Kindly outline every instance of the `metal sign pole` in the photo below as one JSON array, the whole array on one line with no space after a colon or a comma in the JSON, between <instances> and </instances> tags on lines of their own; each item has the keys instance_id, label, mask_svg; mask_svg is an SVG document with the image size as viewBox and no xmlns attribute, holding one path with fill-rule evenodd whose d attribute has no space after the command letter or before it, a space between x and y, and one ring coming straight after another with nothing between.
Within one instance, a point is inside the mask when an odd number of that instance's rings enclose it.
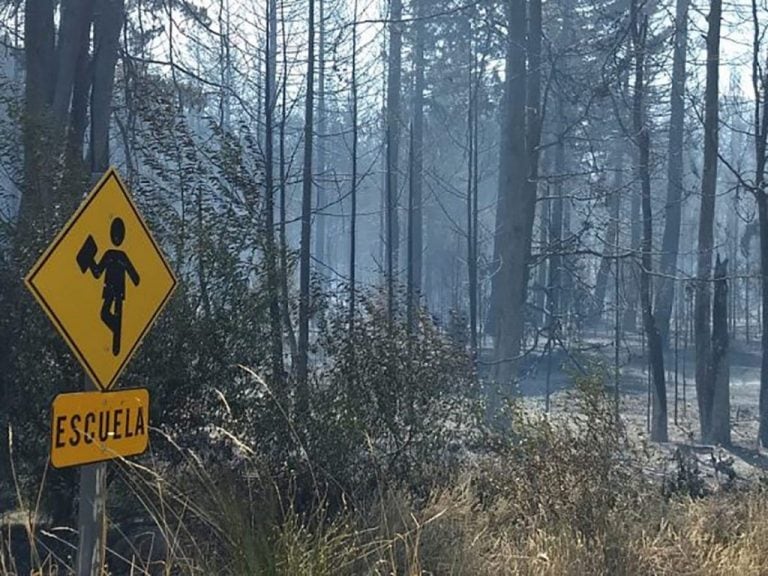
<instances>
[{"instance_id":1,"label":"metal sign pole","mask_svg":"<svg viewBox=\"0 0 768 576\"><path fill-rule=\"evenodd\" d=\"M80 470L79 529L79 540L76 576L101 576L104 562L105 540L106 473L107 463L98 463L82 466Z\"/></svg>"},{"instance_id":2,"label":"metal sign pole","mask_svg":"<svg viewBox=\"0 0 768 576\"><path fill-rule=\"evenodd\" d=\"M101 576L103 571L106 542L106 482L107 462L80 466L79 507L78 530L79 540L76 571L77 576ZM97 390L97 388L89 378L84 376L84 387L86 391Z\"/></svg>"}]
</instances>

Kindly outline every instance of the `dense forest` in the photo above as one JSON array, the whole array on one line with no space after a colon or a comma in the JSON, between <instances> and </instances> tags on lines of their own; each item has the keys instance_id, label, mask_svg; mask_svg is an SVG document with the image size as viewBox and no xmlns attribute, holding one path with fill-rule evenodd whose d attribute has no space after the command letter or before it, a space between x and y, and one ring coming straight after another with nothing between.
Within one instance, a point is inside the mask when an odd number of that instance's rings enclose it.
<instances>
[{"instance_id":1,"label":"dense forest","mask_svg":"<svg viewBox=\"0 0 768 576\"><path fill-rule=\"evenodd\" d=\"M55 395L91 386L80 365L24 285L24 277L97 181L114 165L179 281L177 288L118 381L118 388L147 388L151 395L150 450L140 457L114 460L103 468L110 498L104 516L103 569L80 574L481 575L510 574L767 574L768 314L768 4L763 0L399 0L3 0L0 4L0 574L69 574L76 570L83 469L51 466L51 403Z\"/></svg>"}]
</instances>

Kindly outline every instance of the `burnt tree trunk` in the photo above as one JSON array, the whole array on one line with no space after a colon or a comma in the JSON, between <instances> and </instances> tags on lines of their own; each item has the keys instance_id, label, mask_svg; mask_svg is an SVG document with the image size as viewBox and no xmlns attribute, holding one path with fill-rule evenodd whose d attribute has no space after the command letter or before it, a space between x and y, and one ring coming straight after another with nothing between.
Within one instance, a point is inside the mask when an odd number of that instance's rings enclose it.
<instances>
[{"instance_id":1,"label":"burnt tree trunk","mask_svg":"<svg viewBox=\"0 0 768 576\"><path fill-rule=\"evenodd\" d=\"M634 258L624 266L624 290L626 305L623 316L622 324L624 332L633 332L637 330L638 279L640 271L636 257L641 252L641 235L642 231L641 208L641 197L634 185L630 191L631 195L630 202L630 220L631 248Z\"/></svg>"},{"instance_id":2,"label":"burnt tree trunk","mask_svg":"<svg viewBox=\"0 0 768 576\"><path fill-rule=\"evenodd\" d=\"M123 0L101 0L94 8L94 32L93 81L91 95L91 106L90 163L94 172L104 172L109 166L109 122L111 114L111 106L115 67L117 62L120 32L122 27L124 13Z\"/></svg>"},{"instance_id":3,"label":"burnt tree trunk","mask_svg":"<svg viewBox=\"0 0 768 576\"><path fill-rule=\"evenodd\" d=\"M765 282L768 275L768 198L763 190L757 190L755 195L757 200L759 223L761 284L762 288L761 299L762 303L761 312L762 333L761 340L761 382L759 400L759 440L763 447L768 446L768 334L765 328L768 327L768 287Z\"/></svg>"},{"instance_id":4,"label":"burnt tree trunk","mask_svg":"<svg viewBox=\"0 0 768 576\"><path fill-rule=\"evenodd\" d=\"M550 215L548 231L548 246L549 256L548 260L547 303L548 321L550 326L560 321L560 307L562 280L562 260L563 210L565 201L563 197L563 186L565 167L565 145L563 141L563 135L560 135L555 146L554 159L554 168L556 180L554 187L554 200L550 201ZM564 130L564 114L562 108L562 101L558 98L559 118Z\"/></svg>"},{"instance_id":5,"label":"burnt tree trunk","mask_svg":"<svg viewBox=\"0 0 768 576\"><path fill-rule=\"evenodd\" d=\"M312 192L312 164L314 128L313 123L314 101L315 14L314 0L309 0L308 11L308 61L307 65L304 128L304 150L302 184L301 236L300 245L299 318L298 355L296 401L296 413L298 418L306 418L309 413L309 387L308 376L310 297L310 271Z\"/></svg>"},{"instance_id":6,"label":"burnt tree trunk","mask_svg":"<svg viewBox=\"0 0 768 576\"><path fill-rule=\"evenodd\" d=\"M652 398L651 440L664 443L668 440L667 419L667 403L662 341L656 323L652 308L651 285L651 275L653 271L652 254L652 217L650 167L650 134L645 118L645 53L648 24L647 15L640 23L636 3L633 2L633 43L635 55L635 81L633 105L633 123L638 145L637 171L641 185L642 221L642 250L640 278L640 296L644 329L647 337L653 387Z\"/></svg>"},{"instance_id":7,"label":"burnt tree trunk","mask_svg":"<svg viewBox=\"0 0 768 576\"><path fill-rule=\"evenodd\" d=\"M413 118L411 136L409 194L408 227L407 312L409 329L414 323L414 311L421 297L422 285L423 221L422 203L423 169L424 111L425 71L424 47L426 30L422 14L422 2L418 2L416 8L417 12L416 33L416 43L414 49L414 88L412 100L412 112Z\"/></svg>"},{"instance_id":8,"label":"burnt tree trunk","mask_svg":"<svg viewBox=\"0 0 768 576\"><path fill-rule=\"evenodd\" d=\"M539 171L540 143L542 124L541 95L541 82L542 18L542 0L529 0L528 4L527 55L528 68L526 76L526 132L527 176L524 207L529 211L525 214L525 219L527 228L525 254L527 259L530 259L538 184ZM529 268L527 260L524 267L525 278L524 283L524 288L528 288Z\"/></svg>"},{"instance_id":9,"label":"burnt tree trunk","mask_svg":"<svg viewBox=\"0 0 768 576\"><path fill-rule=\"evenodd\" d=\"M317 279L325 280L327 266L331 265L327 249L328 245L326 206L328 202L326 195L326 156L325 141L327 137L327 119L325 97L325 70L326 66L325 43L325 0L318 0L318 51L317 74L318 87L317 92L317 101L316 166L314 171L316 200L315 198L316 212L314 221L315 225L315 240L313 254L316 265Z\"/></svg>"},{"instance_id":10,"label":"burnt tree trunk","mask_svg":"<svg viewBox=\"0 0 768 576\"><path fill-rule=\"evenodd\" d=\"M541 258L537 270L537 275L535 283L535 296L534 300L536 325L540 327L545 326L548 320L547 310L546 309L547 268L549 260L549 253ZM542 252L546 252L551 217L550 213L551 209L551 200L547 200L546 202L542 202L539 207L539 231L538 242Z\"/></svg>"},{"instance_id":11,"label":"burnt tree trunk","mask_svg":"<svg viewBox=\"0 0 768 576\"><path fill-rule=\"evenodd\" d=\"M758 16L759 12L756 0L752 0L753 34L752 73L752 87L755 94L753 124L755 163L755 181L752 190L755 197L758 210L758 225L760 244L760 261L762 293L758 329L762 329L761 342L762 353L759 404L759 423L758 438L763 447L768 446L768 334L766 330L768 323L768 202L765 189L765 170L767 161L768 127L768 90L767 85L768 75L761 66L760 46L763 33L760 29ZM746 247L748 255L751 235L749 225L741 244ZM749 324L746 336L749 340Z\"/></svg>"},{"instance_id":12,"label":"burnt tree trunk","mask_svg":"<svg viewBox=\"0 0 768 576\"><path fill-rule=\"evenodd\" d=\"M711 0L707 38L707 69L705 94L704 153L701 208L699 224L697 275L695 302L695 312L696 384L702 440L706 442L710 441L714 387L711 371L711 289L710 285L714 236L715 199L717 182L719 103L718 97L720 28L721 18L721 0Z\"/></svg>"},{"instance_id":13,"label":"burnt tree trunk","mask_svg":"<svg viewBox=\"0 0 768 576\"><path fill-rule=\"evenodd\" d=\"M267 22L265 87L266 101L264 108L265 120L265 220L266 235L264 254L266 261L267 285L270 325L272 375L279 394L283 394L283 353L282 330L279 293L278 258L275 240L274 219L274 198L275 194L274 177L274 112L277 98L276 81L277 8L276 0L269 0L267 7Z\"/></svg>"},{"instance_id":14,"label":"burnt tree trunk","mask_svg":"<svg viewBox=\"0 0 768 576\"><path fill-rule=\"evenodd\" d=\"M658 326L665 348L669 346L668 337L674 299L675 287L674 275L676 275L680 236L682 191L683 187L683 144L685 113L684 104L686 73L686 57L688 8L689 0L676 0L675 37L673 60L672 83L670 96L671 104L670 127L668 147L667 194L665 211L666 217L662 243L662 251L660 265L660 276L657 284L656 315Z\"/></svg>"},{"instance_id":15,"label":"burnt tree trunk","mask_svg":"<svg viewBox=\"0 0 768 576\"><path fill-rule=\"evenodd\" d=\"M526 0L511 0L508 4L508 31L506 61L506 73L500 159L499 194L497 209L495 248L498 271L493 278L494 352L495 360L493 378L498 385L508 390L516 376L523 330L528 257L526 253L532 226L526 217L533 212L530 207L534 200L530 197L531 187L527 185L528 169L526 142L526 56L525 51L526 25Z\"/></svg>"},{"instance_id":16,"label":"burnt tree trunk","mask_svg":"<svg viewBox=\"0 0 768 576\"><path fill-rule=\"evenodd\" d=\"M718 256L715 264L714 281L714 287L712 345L712 364L711 368L714 387L711 423L710 440L714 443L726 446L731 443L730 430L729 351L728 306L727 259L722 262Z\"/></svg>"},{"instance_id":17,"label":"burnt tree trunk","mask_svg":"<svg viewBox=\"0 0 768 576\"><path fill-rule=\"evenodd\" d=\"M47 221L46 215L49 211L52 198L49 183L48 156L46 152L51 146L52 135L49 127L51 118L49 103L52 95L55 64L54 53L54 4L52 0L26 0L24 8L24 51L26 72L25 77L24 112L22 122L22 140L24 151L24 188L19 207L19 232L18 246L27 245L38 225Z\"/></svg>"}]
</instances>

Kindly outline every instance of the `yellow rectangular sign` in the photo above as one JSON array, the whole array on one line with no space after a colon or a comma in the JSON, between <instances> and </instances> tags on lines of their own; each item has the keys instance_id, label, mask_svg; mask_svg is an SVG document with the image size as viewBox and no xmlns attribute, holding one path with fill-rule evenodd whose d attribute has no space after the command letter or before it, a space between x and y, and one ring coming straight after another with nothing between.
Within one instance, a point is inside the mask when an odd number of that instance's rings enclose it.
<instances>
[{"instance_id":1,"label":"yellow rectangular sign","mask_svg":"<svg viewBox=\"0 0 768 576\"><path fill-rule=\"evenodd\" d=\"M96 391L59 394L54 400L52 406L51 461L54 467L62 468L141 454L148 448L149 396L147 389L136 388L107 392Z\"/></svg>"}]
</instances>

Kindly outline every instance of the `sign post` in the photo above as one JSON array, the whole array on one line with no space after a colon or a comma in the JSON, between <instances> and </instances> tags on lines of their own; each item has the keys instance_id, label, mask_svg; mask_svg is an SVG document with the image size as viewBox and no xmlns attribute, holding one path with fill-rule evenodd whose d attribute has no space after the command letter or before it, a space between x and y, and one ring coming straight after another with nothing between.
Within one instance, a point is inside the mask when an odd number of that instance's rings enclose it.
<instances>
[{"instance_id":1,"label":"sign post","mask_svg":"<svg viewBox=\"0 0 768 576\"><path fill-rule=\"evenodd\" d=\"M101 576L105 561L106 539L106 482L107 462L102 462L83 466L80 471L79 506L78 528L79 538L76 572L77 576Z\"/></svg>"},{"instance_id":2,"label":"sign post","mask_svg":"<svg viewBox=\"0 0 768 576\"><path fill-rule=\"evenodd\" d=\"M54 467L80 466L79 519L79 540L76 574L80 576L101 576L104 567L106 536L106 473L108 459L142 454L148 446L149 394L146 389L111 390L178 283L116 170L111 167L92 189L80 206L26 276L25 283L85 370L84 392L60 394L52 402L51 461Z\"/></svg>"}]
</instances>

